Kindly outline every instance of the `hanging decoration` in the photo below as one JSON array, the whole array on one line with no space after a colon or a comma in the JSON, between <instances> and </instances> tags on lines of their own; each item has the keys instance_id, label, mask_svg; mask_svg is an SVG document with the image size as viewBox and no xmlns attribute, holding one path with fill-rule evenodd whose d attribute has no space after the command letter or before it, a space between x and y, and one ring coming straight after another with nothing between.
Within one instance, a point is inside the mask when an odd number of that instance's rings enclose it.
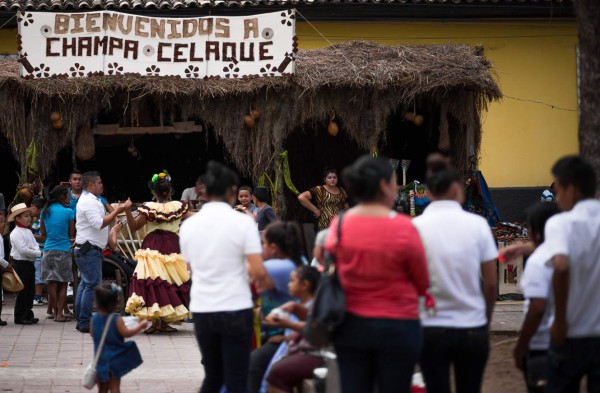
<instances>
[{"instance_id":1,"label":"hanging decoration","mask_svg":"<svg viewBox=\"0 0 600 393\"><path fill-rule=\"evenodd\" d=\"M338 124L334 121L335 117L335 115L331 115L327 130L330 135L335 137L338 133L339 132L339 128Z\"/></svg>"},{"instance_id":2,"label":"hanging decoration","mask_svg":"<svg viewBox=\"0 0 600 393\"><path fill-rule=\"evenodd\" d=\"M402 185L405 186L406 186L407 182L406 178L407 176L407 171L410 165L410 163L411 161L407 159L402 159L401 161L401 165L403 177L403 181Z\"/></svg>"},{"instance_id":3,"label":"hanging decoration","mask_svg":"<svg viewBox=\"0 0 600 393\"><path fill-rule=\"evenodd\" d=\"M52 112L50 116L50 121L51 119L53 129L58 130L62 129L64 127L65 123L64 119L62 119L62 115L58 112Z\"/></svg>"},{"instance_id":4,"label":"hanging decoration","mask_svg":"<svg viewBox=\"0 0 600 393\"><path fill-rule=\"evenodd\" d=\"M255 128L256 124L255 119L250 115L245 115L244 118L244 124L246 128L251 129Z\"/></svg>"},{"instance_id":5,"label":"hanging decoration","mask_svg":"<svg viewBox=\"0 0 600 393\"><path fill-rule=\"evenodd\" d=\"M415 115L413 121L413 122L416 126L420 126L422 125L424 121L424 117L421 115Z\"/></svg>"},{"instance_id":6,"label":"hanging decoration","mask_svg":"<svg viewBox=\"0 0 600 393\"><path fill-rule=\"evenodd\" d=\"M297 197L300 193L293 183L291 179L290 167L289 166L288 151L286 150L279 154L279 160L282 167L284 178L285 183L289 190L294 193Z\"/></svg>"},{"instance_id":7,"label":"hanging decoration","mask_svg":"<svg viewBox=\"0 0 600 393\"><path fill-rule=\"evenodd\" d=\"M141 158L141 154L134 144L134 139L132 136L130 144L127 150L128 150L128 152L133 158L137 158L139 161Z\"/></svg>"},{"instance_id":8,"label":"hanging decoration","mask_svg":"<svg viewBox=\"0 0 600 393\"><path fill-rule=\"evenodd\" d=\"M415 205L417 207L423 208L429 204L429 200L428 193L426 187L416 180L414 180Z\"/></svg>"}]
</instances>

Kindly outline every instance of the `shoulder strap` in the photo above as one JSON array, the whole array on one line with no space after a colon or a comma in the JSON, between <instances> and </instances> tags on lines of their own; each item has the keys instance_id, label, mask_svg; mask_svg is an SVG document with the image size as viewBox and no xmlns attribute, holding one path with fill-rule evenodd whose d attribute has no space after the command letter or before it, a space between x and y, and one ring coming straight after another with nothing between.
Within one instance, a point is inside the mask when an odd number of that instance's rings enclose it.
<instances>
[{"instance_id":1,"label":"shoulder strap","mask_svg":"<svg viewBox=\"0 0 600 393\"><path fill-rule=\"evenodd\" d=\"M341 239L341 230L343 214L344 216L345 212L343 210L339 212L338 218L336 238L336 252L337 250L337 249Z\"/></svg>"},{"instance_id":2,"label":"shoulder strap","mask_svg":"<svg viewBox=\"0 0 600 393\"><path fill-rule=\"evenodd\" d=\"M329 253L329 256L325 258L325 267L324 271L332 273L330 270L335 268L335 263L337 258L336 253L337 255L337 251L341 238L341 228L343 216L345 212L343 210L339 212L336 233L336 237L334 249L333 253Z\"/></svg>"},{"instance_id":3,"label":"shoulder strap","mask_svg":"<svg viewBox=\"0 0 600 393\"><path fill-rule=\"evenodd\" d=\"M108 318L105 324L101 339L98 348L97 352L94 359L94 365L96 365L102 352L105 341L109 328L110 324L112 320L115 315L113 312Z\"/></svg>"}]
</instances>

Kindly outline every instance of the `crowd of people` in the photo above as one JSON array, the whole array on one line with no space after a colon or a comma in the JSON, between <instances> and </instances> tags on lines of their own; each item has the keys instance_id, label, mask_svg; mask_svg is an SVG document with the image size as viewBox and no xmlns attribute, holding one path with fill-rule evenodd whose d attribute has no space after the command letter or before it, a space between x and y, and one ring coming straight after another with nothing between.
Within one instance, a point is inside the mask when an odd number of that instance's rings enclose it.
<instances>
[{"instance_id":1,"label":"crowd of people","mask_svg":"<svg viewBox=\"0 0 600 393\"><path fill-rule=\"evenodd\" d=\"M60 323L75 319L77 331L91 333L99 355L98 377L100 391L118 391L121 377L143 362L134 343L123 340L142 331L147 334L173 333L182 321L193 322L205 372L200 392L291 392L324 363L320 350L301 336L320 282L325 254L335 255L335 268L345 295L345 316L332 336L343 392L409 392L415 366L419 364L429 393L446 392L480 392L489 350L489 329L497 292L497 261L508 261L522 255L529 255L521 283L527 305L522 330L514 350L515 365L523 371L529 392L578 392L582 376L587 376L588 391L597 391L600 384L600 308L594 306L600 298L600 200L595 199L597 184L593 168L577 155L560 159L552 169L556 202L545 197L528 211L529 241L499 250L486 219L464 210L464 181L446 158L436 153L427 159L426 183L431 202L416 219L392 210L399 190L394 169L386 159L363 156L340 173L345 188L339 187L337 170L326 169L322 184L300 194L297 200L316 217L318 232L312 264L305 257L302 230L296 223L279 220L270 202L269 188L241 186L234 170L212 161L194 187L184 190L180 200L174 198L170 175L165 171L154 175L148 185L153 197L135 208L130 200L112 205L102 198L103 186L99 172L71 173L69 188L60 184L51 190L46 201L34 199L31 204L16 204L0 216L0 233L7 222L15 223L10 235L10 264L5 261L4 247L0 247L2 268L19 276L25 288L17 294L13 322L28 326L39 322L31 308L43 302L41 284L47 284L49 317ZM145 236L134 258L137 263L126 294L115 284L102 284L102 252L107 246L116 247L117 234L124 224L134 233L143 228ZM76 264L79 279L73 316L66 303L67 287L74 280L72 264ZM125 311L141 320L129 328L115 312L119 295L127 298Z\"/></svg>"}]
</instances>

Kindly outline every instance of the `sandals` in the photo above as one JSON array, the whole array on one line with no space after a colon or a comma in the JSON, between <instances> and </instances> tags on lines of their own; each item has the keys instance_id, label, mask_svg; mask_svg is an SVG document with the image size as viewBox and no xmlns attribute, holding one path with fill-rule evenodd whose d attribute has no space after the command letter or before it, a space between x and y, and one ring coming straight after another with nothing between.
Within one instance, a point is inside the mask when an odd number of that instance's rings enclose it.
<instances>
[{"instance_id":1,"label":"sandals","mask_svg":"<svg viewBox=\"0 0 600 393\"><path fill-rule=\"evenodd\" d=\"M177 332L179 330L173 327L169 325L164 325L161 330L162 332L169 333Z\"/></svg>"},{"instance_id":2,"label":"sandals","mask_svg":"<svg viewBox=\"0 0 600 393\"><path fill-rule=\"evenodd\" d=\"M161 330L155 326L153 325L144 331L144 334L152 334L156 333L161 332Z\"/></svg>"},{"instance_id":3,"label":"sandals","mask_svg":"<svg viewBox=\"0 0 600 393\"><path fill-rule=\"evenodd\" d=\"M71 321L72 319L68 317L64 316L62 316L64 317L60 319L56 318L55 317L54 322L60 322L62 323Z\"/></svg>"},{"instance_id":4,"label":"sandals","mask_svg":"<svg viewBox=\"0 0 600 393\"><path fill-rule=\"evenodd\" d=\"M152 325L152 326L145 330L144 332L145 334L166 333L173 333L179 330L168 325L158 326Z\"/></svg>"}]
</instances>

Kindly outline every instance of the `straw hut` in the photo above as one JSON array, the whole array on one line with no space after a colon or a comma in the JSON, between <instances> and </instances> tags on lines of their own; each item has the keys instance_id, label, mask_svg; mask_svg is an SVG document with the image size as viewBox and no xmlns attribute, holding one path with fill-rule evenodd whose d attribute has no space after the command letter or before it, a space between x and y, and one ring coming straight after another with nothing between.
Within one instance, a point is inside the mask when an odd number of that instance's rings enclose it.
<instances>
[{"instance_id":1,"label":"straw hut","mask_svg":"<svg viewBox=\"0 0 600 393\"><path fill-rule=\"evenodd\" d=\"M457 45L387 46L371 42L353 41L316 50L302 50L297 53L296 74L290 77L269 77L209 80L128 75L105 75L77 78L22 79L18 75L18 63L13 60L0 60L0 101L4 109L0 114L0 131L6 136L17 159L25 167L25 151L33 139L36 143L39 174L43 179L56 162L58 151L72 145L84 160L93 150L93 133L99 130L99 114L108 111L119 114L118 126L130 130L138 125L145 112L150 112L156 127L146 129L150 133L178 132L176 125L192 121L212 130L225 149L227 159L244 175L255 179L262 173L272 171L275 156L282 151L290 135L312 125L326 122L333 116L342 122L345 135L365 152L384 147L388 136L388 123L391 116L426 104L435 109L435 129L431 136L439 148L450 153L459 169L468 170L470 158L477 158L481 137L480 115L489 102L501 98L501 92L492 75L491 65L483 55L482 48ZM244 126L244 117L252 108L260 111L260 119L252 129ZM61 129L53 129L50 115L58 111L65 123ZM312 146L304 146L309 153Z\"/></svg>"}]
</instances>

